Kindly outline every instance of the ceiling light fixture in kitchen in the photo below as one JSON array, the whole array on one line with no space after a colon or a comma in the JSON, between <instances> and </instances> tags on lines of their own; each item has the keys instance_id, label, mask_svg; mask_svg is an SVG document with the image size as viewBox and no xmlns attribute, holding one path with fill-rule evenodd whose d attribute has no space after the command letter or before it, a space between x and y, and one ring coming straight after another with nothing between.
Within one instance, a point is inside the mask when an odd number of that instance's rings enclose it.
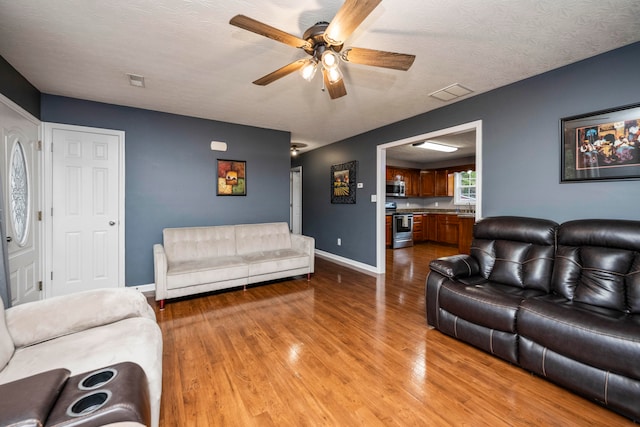
<instances>
[{"instance_id":1,"label":"ceiling light fixture in kitchen","mask_svg":"<svg viewBox=\"0 0 640 427\"><path fill-rule=\"evenodd\" d=\"M424 141L422 142L411 144L415 147L432 150L444 152L454 152L459 149L456 147L430 141Z\"/></svg>"}]
</instances>

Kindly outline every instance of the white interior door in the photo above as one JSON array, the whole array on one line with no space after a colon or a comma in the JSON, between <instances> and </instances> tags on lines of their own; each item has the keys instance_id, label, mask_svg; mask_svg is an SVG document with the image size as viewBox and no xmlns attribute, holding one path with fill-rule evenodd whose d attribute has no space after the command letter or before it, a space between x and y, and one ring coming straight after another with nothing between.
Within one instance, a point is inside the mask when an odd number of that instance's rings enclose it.
<instances>
[{"instance_id":1,"label":"white interior door","mask_svg":"<svg viewBox=\"0 0 640 427\"><path fill-rule=\"evenodd\" d=\"M52 239L51 272L51 297L91 289L124 286L123 205L123 149L124 132L113 131L48 124L46 133L52 140L52 180L51 217Z\"/></svg>"},{"instance_id":2,"label":"white interior door","mask_svg":"<svg viewBox=\"0 0 640 427\"><path fill-rule=\"evenodd\" d=\"M41 225L39 221L41 204L40 189L41 151L39 151L39 123L34 119L30 118L11 107L3 100L0 104L0 129L2 141L0 156L5 212L6 230L8 245L8 258L12 305L16 305L40 299L42 282L41 267Z\"/></svg>"},{"instance_id":3,"label":"white interior door","mask_svg":"<svg viewBox=\"0 0 640 427\"><path fill-rule=\"evenodd\" d=\"M290 212L291 230L293 234L302 234L302 166L290 169Z\"/></svg>"}]
</instances>

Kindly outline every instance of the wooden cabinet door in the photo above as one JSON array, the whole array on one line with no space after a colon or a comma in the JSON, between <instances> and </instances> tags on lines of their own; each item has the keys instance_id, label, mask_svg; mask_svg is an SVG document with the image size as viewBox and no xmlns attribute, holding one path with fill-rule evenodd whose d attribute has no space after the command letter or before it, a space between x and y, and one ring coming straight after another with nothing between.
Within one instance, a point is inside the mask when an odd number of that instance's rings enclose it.
<instances>
[{"instance_id":1,"label":"wooden cabinet door","mask_svg":"<svg viewBox=\"0 0 640 427\"><path fill-rule=\"evenodd\" d=\"M446 170L435 170L435 197L441 197L448 196L448 174Z\"/></svg>"},{"instance_id":2,"label":"wooden cabinet door","mask_svg":"<svg viewBox=\"0 0 640 427\"><path fill-rule=\"evenodd\" d=\"M390 247L392 243L392 215L386 215L385 220L385 244Z\"/></svg>"},{"instance_id":3,"label":"wooden cabinet door","mask_svg":"<svg viewBox=\"0 0 640 427\"><path fill-rule=\"evenodd\" d=\"M470 254L470 250L472 242L473 236L473 227L475 220L473 217L463 217L459 219L459 238L458 249L460 253L465 254Z\"/></svg>"},{"instance_id":4,"label":"wooden cabinet door","mask_svg":"<svg viewBox=\"0 0 640 427\"><path fill-rule=\"evenodd\" d=\"M420 171L416 169L409 169L405 171L404 170L405 187L406 197L420 197Z\"/></svg>"},{"instance_id":5,"label":"wooden cabinet door","mask_svg":"<svg viewBox=\"0 0 640 427\"><path fill-rule=\"evenodd\" d=\"M424 170L420 172L420 189L419 193L421 197L433 197L435 194L435 172L428 170Z\"/></svg>"},{"instance_id":6,"label":"wooden cabinet door","mask_svg":"<svg viewBox=\"0 0 640 427\"><path fill-rule=\"evenodd\" d=\"M437 215L433 214L427 214L429 215L424 215L423 220L423 229L424 239L431 241L436 241L436 235L437 237L436 228L436 223Z\"/></svg>"},{"instance_id":7,"label":"wooden cabinet door","mask_svg":"<svg viewBox=\"0 0 640 427\"><path fill-rule=\"evenodd\" d=\"M413 219L413 236L414 242L420 242L424 240L423 235L423 218L422 214L414 214Z\"/></svg>"},{"instance_id":8,"label":"wooden cabinet door","mask_svg":"<svg viewBox=\"0 0 640 427\"><path fill-rule=\"evenodd\" d=\"M442 243L458 245L459 239L459 223L457 215L448 215L445 214L437 216L437 241Z\"/></svg>"}]
</instances>

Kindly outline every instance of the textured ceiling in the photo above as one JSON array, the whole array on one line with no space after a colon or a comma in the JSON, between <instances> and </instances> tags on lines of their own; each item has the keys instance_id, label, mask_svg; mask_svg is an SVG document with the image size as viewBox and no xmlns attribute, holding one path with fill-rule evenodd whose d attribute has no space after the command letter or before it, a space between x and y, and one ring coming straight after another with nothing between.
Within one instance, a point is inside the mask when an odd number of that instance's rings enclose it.
<instances>
[{"instance_id":1,"label":"textured ceiling","mask_svg":"<svg viewBox=\"0 0 640 427\"><path fill-rule=\"evenodd\" d=\"M414 66L406 72L353 64L342 64L348 95L333 101L322 90L319 75L309 84L294 73L262 88L250 82L307 54L299 50L229 25L229 18L241 13L298 36L317 21L330 21L342 4L341 0L275 0L264 2L241 0L120 0L100 1L68 0L0 0L0 54L43 93L54 94L292 132L292 141L307 144L305 151L446 105L428 94L457 82L475 91L471 96L640 40L640 0L426 0L382 1L344 45L416 54ZM125 73L144 75L146 89L129 86Z\"/></svg>"}]
</instances>

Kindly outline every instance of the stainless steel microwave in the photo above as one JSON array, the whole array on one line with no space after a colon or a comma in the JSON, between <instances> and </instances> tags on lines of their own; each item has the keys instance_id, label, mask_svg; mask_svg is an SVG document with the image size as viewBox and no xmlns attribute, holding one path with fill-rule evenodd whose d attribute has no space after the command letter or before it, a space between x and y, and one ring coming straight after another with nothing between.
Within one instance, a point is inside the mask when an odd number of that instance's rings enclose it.
<instances>
[{"instance_id":1,"label":"stainless steel microwave","mask_svg":"<svg viewBox=\"0 0 640 427\"><path fill-rule=\"evenodd\" d=\"M386 181L386 197L405 197L405 181Z\"/></svg>"}]
</instances>

